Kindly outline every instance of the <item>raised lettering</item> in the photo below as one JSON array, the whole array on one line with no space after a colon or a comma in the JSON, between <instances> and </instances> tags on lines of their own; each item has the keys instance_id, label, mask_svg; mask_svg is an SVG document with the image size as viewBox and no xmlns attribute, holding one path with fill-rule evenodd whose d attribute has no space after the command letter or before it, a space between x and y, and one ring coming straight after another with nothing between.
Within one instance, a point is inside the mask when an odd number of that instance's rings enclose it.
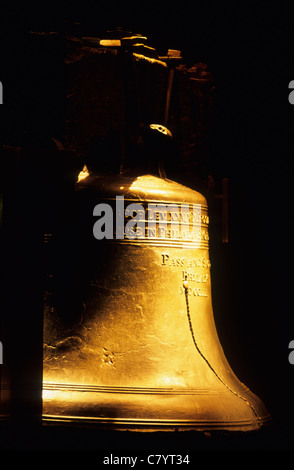
<instances>
[{"instance_id":1,"label":"raised lettering","mask_svg":"<svg viewBox=\"0 0 294 470\"><path fill-rule=\"evenodd\" d=\"M128 205L125 211L126 217L130 216L133 218L127 222L125 227L125 231L126 237L130 239L137 238L145 238L145 225L144 214L142 219L142 204L133 203Z\"/></svg>"},{"instance_id":2,"label":"raised lettering","mask_svg":"<svg viewBox=\"0 0 294 470\"><path fill-rule=\"evenodd\" d=\"M164 253L160 256L162 256L162 265L166 265L166 261L167 262L169 258L169 254L165 253Z\"/></svg>"}]
</instances>

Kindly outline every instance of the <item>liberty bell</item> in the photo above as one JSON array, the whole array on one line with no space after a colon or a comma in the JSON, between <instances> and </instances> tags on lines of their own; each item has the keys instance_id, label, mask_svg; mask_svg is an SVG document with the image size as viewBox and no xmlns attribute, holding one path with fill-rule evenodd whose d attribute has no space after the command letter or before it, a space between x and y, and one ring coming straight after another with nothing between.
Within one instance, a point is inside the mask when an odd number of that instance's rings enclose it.
<instances>
[{"instance_id":1,"label":"liberty bell","mask_svg":"<svg viewBox=\"0 0 294 470\"><path fill-rule=\"evenodd\" d=\"M258 429L270 420L270 415L261 400L238 380L227 361L220 343L215 325L212 306L209 249L209 219L207 201L202 194L167 178L158 162L162 160L172 138L171 133L164 120L163 124L147 124L142 128L135 151L123 154L127 140L118 142L118 166L107 167L107 145L97 151L97 163L82 165L75 186L73 215L69 223L46 236L46 249L48 253L48 266L44 318L43 420L47 422L95 424L116 429L143 430L221 430L246 431ZM155 57L144 59L136 50L130 54L134 60L146 60L148 66L157 62ZM98 47L117 47L117 42L109 43ZM100 168L99 157L104 154L104 168ZM131 155L131 165L126 164L124 155ZM110 139L113 150L116 139ZM113 54L110 60L117 60L117 56Z\"/></svg>"}]
</instances>

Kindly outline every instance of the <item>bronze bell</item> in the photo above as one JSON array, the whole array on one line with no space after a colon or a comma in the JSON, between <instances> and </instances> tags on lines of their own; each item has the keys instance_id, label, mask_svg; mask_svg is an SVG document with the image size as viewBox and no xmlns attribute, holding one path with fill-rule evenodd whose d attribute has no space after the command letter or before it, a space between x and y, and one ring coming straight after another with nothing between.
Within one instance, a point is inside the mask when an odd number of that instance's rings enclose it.
<instances>
[{"instance_id":1,"label":"bronze bell","mask_svg":"<svg viewBox=\"0 0 294 470\"><path fill-rule=\"evenodd\" d=\"M103 424L115 429L148 430L256 430L269 421L270 416L261 400L239 381L229 366L218 338L212 310L207 202L203 195L173 181L144 172L132 175L89 172L85 166L76 185L76 219L63 232L47 238L48 258L51 264L48 274L49 283L45 301L44 330L43 417L45 421ZM162 125L159 131L166 132Z\"/></svg>"}]
</instances>

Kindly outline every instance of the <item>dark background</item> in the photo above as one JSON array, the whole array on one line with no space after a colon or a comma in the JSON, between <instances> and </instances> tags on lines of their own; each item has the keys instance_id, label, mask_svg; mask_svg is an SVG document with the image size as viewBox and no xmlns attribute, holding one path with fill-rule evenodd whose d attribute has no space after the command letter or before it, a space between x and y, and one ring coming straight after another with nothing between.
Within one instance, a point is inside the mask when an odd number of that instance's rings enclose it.
<instances>
[{"instance_id":1,"label":"dark background","mask_svg":"<svg viewBox=\"0 0 294 470\"><path fill-rule=\"evenodd\" d=\"M17 12L7 9L1 20L1 79L4 91L4 103L1 107L2 127L2 143L13 142L31 114L31 102L44 101L40 109L51 101L51 94L39 96L37 84L30 88L30 94L23 94L22 82L30 78L26 65L27 53L25 35L29 30L62 31L76 21L88 36L120 26L130 31L147 36L149 41L157 50L180 49L186 63L205 62L216 81L215 124L209 165L216 178L229 177L229 242L226 246L218 242L218 234L212 234L211 254L212 266L212 297L216 323L222 345L229 362L241 381L263 399L273 417L273 424L268 430L248 436L186 436L153 436L147 435L118 437L92 430L47 429L36 439L29 437L22 425L18 431L3 428L3 449L64 450L110 451L115 448L120 453L136 455L136 451L171 449L175 452L202 450L292 450L294 409L292 399L294 387L294 366L288 362L288 344L294 337L292 298L293 287L292 194L294 108L288 101L288 83L294 79L293 38L293 8L290 3L262 2L257 5L217 2L203 3L153 4L144 5L138 1L135 7L120 3L107 6L98 5L95 11L83 5L75 11L74 6L63 12L60 8L38 11L25 7ZM33 354L26 345L22 333L26 323L23 316L15 325L17 342L16 350L31 358ZM25 222L30 213L25 201L21 201L18 214L20 222ZM43 126L58 126L57 120L41 111ZM15 128L8 128L4 120L13 113L15 117ZM34 242L24 235L22 246L34 250ZM28 269L36 283L36 265L33 261ZM37 335L40 325L37 321L30 329L31 336ZM31 309L22 301L24 317ZM62 99L62 92L59 99L55 94L54 102L58 107ZM58 77L53 77L55 89ZM25 360L22 366L27 373Z\"/></svg>"}]
</instances>

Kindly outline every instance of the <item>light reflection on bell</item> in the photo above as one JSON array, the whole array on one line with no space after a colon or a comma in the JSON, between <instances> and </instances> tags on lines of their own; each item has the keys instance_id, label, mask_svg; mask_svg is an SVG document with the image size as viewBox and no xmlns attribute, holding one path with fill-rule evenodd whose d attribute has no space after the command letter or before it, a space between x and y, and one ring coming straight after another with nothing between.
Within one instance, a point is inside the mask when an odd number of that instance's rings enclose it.
<instances>
[{"instance_id":1,"label":"light reflection on bell","mask_svg":"<svg viewBox=\"0 0 294 470\"><path fill-rule=\"evenodd\" d=\"M43 420L48 421L95 423L117 429L152 430L197 429L195 430L257 430L270 419L268 412L259 398L237 379L226 360L216 332L212 308L208 238L208 212L206 200L201 194L177 183L148 174L135 176L87 174L85 167L83 176L76 185L77 217L70 228L47 240L51 270L49 274L50 284L45 298L44 336ZM156 224L166 217L166 231L153 233L147 231L148 204L176 205L191 215L192 207L198 207L200 216L195 220L190 216L177 235L171 236L172 220L170 212L157 213ZM115 238L115 220L122 216L116 203L123 196L124 208L133 202L143 206L144 236ZM114 217L114 238L99 240L93 236L93 226L97 218L93 217L93 208L100 203L111 205ZM198 235L190 237L191 219Z\"/></svg>"}]
</instances>

